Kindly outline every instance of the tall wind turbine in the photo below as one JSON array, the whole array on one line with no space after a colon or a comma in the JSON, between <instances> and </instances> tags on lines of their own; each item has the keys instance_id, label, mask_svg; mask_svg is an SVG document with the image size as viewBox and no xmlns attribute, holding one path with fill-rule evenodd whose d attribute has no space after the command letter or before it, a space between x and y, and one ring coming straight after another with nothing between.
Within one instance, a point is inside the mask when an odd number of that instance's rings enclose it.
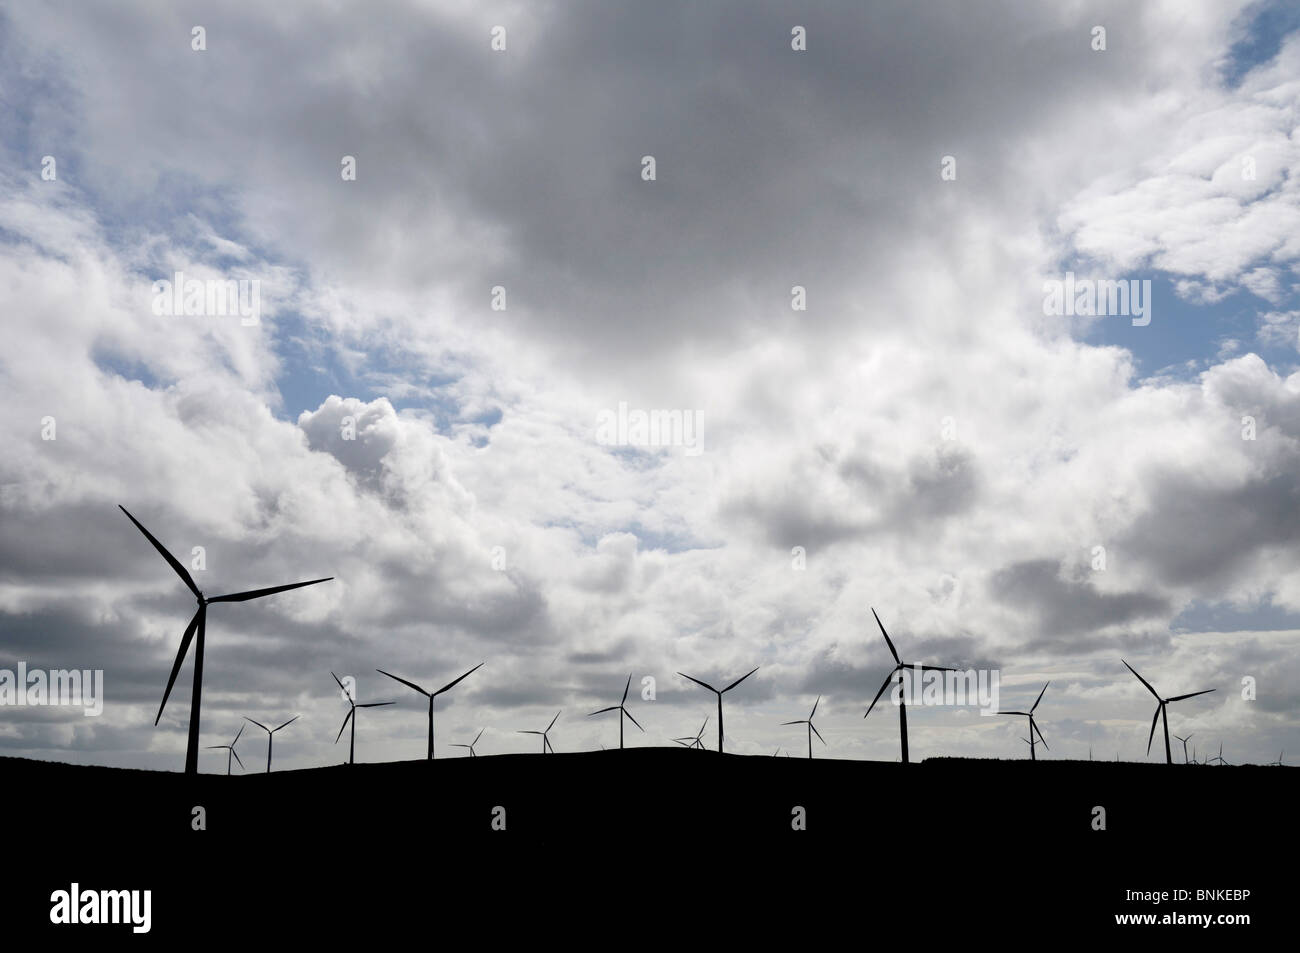
<instances>
[{"instance_id":1,"label":"tall wind turbine","mask_svg":"<svg viewBox=\"0 0 1300 953\"><path fill-rule=\"evenodd\" d=\"M341 736L342 732L351 723L349 764L355 764L355 738L356 712L357 708L381 707L394 704L394 702L390 702L358 704L344 685L331 670L332 676L344 693L350 705L350 709L344 720L336 737L336 745Z\"/></svg>"},{"instance_id":2,"label":"tall wind turbine","mask_svg":"<svg viewBox=\"0 0 1300 953\"><path fill-rule=\"evenodd\" d=\"M698 733L695 737L687 736L671 739L689 749L697 749L704 750L704 746L702 742L702 735L707 725L708 716L707 715Z\"/></svg>"},{"instance_id":3,"label":"tall wind turbine","mask_svg":"<svg viewBox=\"0 0 1300 953\"><path fill-rule=\"evenodd\" d=\"M1204 690L1177 696L1166 699L1162 699L1153 687L1125 661L1122 660L1126 666L1152 694L1157 699L1158 705L1153 718L1148 744L1148 757L1157 722L1163 718L1164 737L1167 763L1172 764L1172 757L1167 719L1167 704L1173 702L1194 697L1215 691L1215 689Z\"/></svg>"},{"instance_id":4,"label":"tall wind turbine","mask_svg":"<svg viewBox=\"0 0 1300 953\"><path fill-rule=\"evenodd\" d=\"M895 667L886 678L875 698L864 715L864 720L869 714L896 674L898 678L898 683L901 688L904 677L904 670L908 668L925 671L955 671L955 669L914 663L906 663L902 661L873 607L872 613L896 663ZM905 698L900 695L899 704L901 748L901 763L909 763L909 758Z\"/></svg>"},{"instance_id":5,"label":"tall wind turbine","mask_svg":"<svg viewBox=\"0 0 1300 953\"><path fill-rule=\"evenodd\" d=\"M554 754L554 750L549 741L549 732L562 712L558 712L550 724L544 731L527 730L518 732L528 734L541 735L543 740L543 746L542 750L543 754L549 752Z\"/></svg>"},{"instance_id":6,"label":"tall wind turbine","mask_svg":"<svg viewBox=\"0 0 1300 953\"><path fill-rule=\"evenodd\" d=\"M157 726L190 645L197 632L192 683L192 695L185 774L197 774L197 754L199 747L199 737L203 659L207 606L219 602L242 602L327 581L334 577L329 577L273 587L227 594L209 598L204 596L187 570L129 511L119 505L122 510L178 575L198 600L198 608L184 632L155 722Z\"/></svg>"},{"instance_id":7,"label":"tall wind turbine","mask_svg":"<svg viewBox=\"0 0 1300 953\"><path fill-rule=\"evenodd\" d=\"M609 707L590 713L588 717L612 711L619 711L620 742L619 749L623 751L624 745L623 717L625 716L631 720L638 728L644 732L644 729L626 709L625 704L630 688L631 674L629 676L621 702L618 705Z\"/></svg>"},{"instance_id":8,"label":"tall wind turbine","mask_svg":"<svg viewBox=\"0 0 1300 953\"><path fill-rule=\"evenodd\" d=\"M468 749L471 757L476 757L475 747L482 734L485 729L480 729L473 742L469 744L453 744L452 747L459 747Z\"/></svg>"},{"instance_id":9,"label":"tall wind turbine","mask_svg":"<svg viewBox=\"0 0 1300 953\"><path fill-rule=\"evenodd\" d=\"M816 709L820 701L819 695L811 711L808 719L782 723L783 726L801 724L807 725L808 745L808 757L812 760L812 749L811 742L814 732L825 746L825 741L815 727L812 720L815 715Z\"/></svg>"},{"instance_id":10,"label":"tall wind turbine","mask_svg":"<svg viewBox=\"0 0 1300 953\"><path fill-rule=\"evenodd\" d=\"M385 671L376 669L380 673L413 689L428 698L428 722L427 759L431 761L434 757L434 702L437 696L449 690L485 663L481 662L468 671L436 691L431 693L414 683Z\"/></svg>"},{"instance_id":11,"label":"tall wind turbine","mask_svg":"<svg viewBox=\"0 0 1300 953\"><path fill-rule=\"evenodd\" d=\"M678 674L713 692L717 695L719 720L718 725L718 750L720 754L723 750L723 741L724 737L723 726L722 695L737 686L759 669L758 666L720 691L700 680L680 672Z\"/></svg>"},{"instance_id":12,"label":"tall wind turbine","mask_svg":"<svg viewBox=\"0 0 1300 953\"><path fill-rule=\"evenodd\" d=\"M295 715L293 718L273 729L269 728L265 725L253 719L244 716L246 720L258 726L268 733L268 740L267 773L270 773L271 767L272 745L273 737L274 733L286 727L298 719L300 715Z\"/></svg>"},{"instance_id":13,"label":"tall wind turbine","mask_svg":"<svg viewBox=\"0 0 1300 953\"><path fill-rule=\"evenodd\" d=\"M1178 736L1175 733L1174 738L1182 742L1184 753L1184 763L1187 764L1189 763L1186 744L1187 745L1188 740L1194 735L1190 733L1187 737Z\"/></svg>"},{"instance_id":14,"label":"tall wind turbine","mask_svg":"<svg viewBox=\"0 0 1300 953\"><path fill-rule=\"evenodd\" d=\"M235 749L237 742L242 734L243 727L242 723L234 740L228 745L218 745L206 746L210 749L223 749L228 751L228 766L227 775L230 776L231 772L231 756L241 764L241 770L245 768Z\"/></svg>"},{"instance_id":15,"label":"tall wind turbine","mask_svg":"<svg viewBox=\"0 0 1300 953\"><path fill-rule=\"evenodd\" d=\"M1049 751L1050 749L1037 726L1033 714L1042 698L1051 680L1044 686L1034 704L1028 712L1018 711L999 711L998 714L1003 714L1027 716L1029 720L1029 739L1031 760L1036 760L1035 743L1035 733L1037 733L1037 738ZM1090 750L1090 761L1091 759L1091 748Z\"/></svg>"}]
</instances>

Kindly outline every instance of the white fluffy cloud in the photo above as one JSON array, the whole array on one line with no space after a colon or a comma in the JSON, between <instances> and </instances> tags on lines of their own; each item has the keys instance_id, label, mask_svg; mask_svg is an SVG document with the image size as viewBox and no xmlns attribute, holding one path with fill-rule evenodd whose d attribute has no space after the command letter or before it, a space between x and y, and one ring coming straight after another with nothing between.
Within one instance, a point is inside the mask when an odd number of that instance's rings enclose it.
<instances>
[{"instance_id":1,"label":"white fluffy cloud","mask_svg":"<svg viewBox=\"0 0 1300 953\"><path fill-rule=\"evenodd\" d=\"M367 722L363 758L418 756L422 714L376 666L425 682L489 661L448 700L447 732L488 731L479 750L523 750L512 732L564 706L558 747L596 746L603 726L578 718L632 672L659 680L642 744L681 734L706 706L673 672L730 678L762 664L728 719L733 750L763 751L821 693L832 755L894 757L893 725L860 719L887 666L869 609L875 605L909 658L1002 668L1008 693L1053 679L1054 741L1076 756L1091 742L1137 755L1148 712L1116 657L1131 652L1171 687L1222 684L1261 670L1274 685L1294 666L1296 632L1171 633L1171 622L1200 605L1297 613L1300 375L1226 348L1196 381L1137 380L1127 351L1084 344L1041 314L1040 280L1072 249L1116 266L1166 268L1208 297L1239 284L1282 307L1295 281L1295 45L1231 92L1205 70L1227 47L1233 5L1153 5L1134 16L1113 4L1108 53L1087 51L1091 11L1065 8L1009 19L981 45L959 17L939 23L922 9L816 22L804 68L783 59L781 13L761 8L727 44L674 45L727 20L706 10L669 26L608 6L519 15L519 57L491 62L474 12L416 6L382 39L344 11L298 23L290 10L235 7L210 24L207 60L168 45L184 13L99 19L56 29L38 10L13 21L31 49L75 132L71 183L12 176L0 182L0 281L11 328L0 371L10 408L0 479L0 612L10 658L107 667L111 704L93 739L13 723L0 738L11 752L157 766L177 764L185 706L174 700L160 732L149 725L189 605L178 582L114 507L121 502L175 550L204 545L213 592L333 574L334 582L213 615L203 729L219 735L245 712L305 712L285 765L328 761L339 708L327 672L356 675L363 695L406 702ZM171 271L261 276L268 291L262 323L155 317L148 308L148 282ZM609 447L595 440L597 414L619 403L700 411L705 453ZM1016 753L1015 730L962 712L924 712L913 723L917 752ZM1258 707L1217 700L1189 716L1211 733L1257 729L1262 751L1296 728L1297 699ZM311 409L285 408L282 393L312 377L292 348L343 365L366 393L323 390ZM904 38L920 28L945 68L911 72ZM815 51L833 37L857 36L889 69L864 56ZM659 193L635 177L640 154L661 152ZM958 154L959 180L939 182L938 156ZM358 182L338 179L339 155L359 154ZM1295 314L1278 309L1259 334L1282 334ZM810 311L790 311L789 288L808 285ZM506 313L487 305L495 283L510 291ZM617 39L632 32L648 51L638 58ZM1256 180L1236 174L1244 153L1256 158ZM58 440L40 439L44 416L57 419Z\"/></svg>"}]
</instances>

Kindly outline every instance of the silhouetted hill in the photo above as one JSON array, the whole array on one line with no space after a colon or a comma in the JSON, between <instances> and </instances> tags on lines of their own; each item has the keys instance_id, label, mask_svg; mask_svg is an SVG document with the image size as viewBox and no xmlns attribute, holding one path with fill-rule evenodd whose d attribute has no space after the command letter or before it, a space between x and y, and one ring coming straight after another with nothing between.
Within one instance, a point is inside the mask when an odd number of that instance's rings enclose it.
<instances>
[{"instance_id":1,"label":"silhouetted hill","mask_svg":"<svg viewBox=\"0 0 1300 953\"><path fill-rule=\"evenodd\" d=\"M450 897L526 889L530 876L563 895L564 881L622 869L637 884L700 886L717 864L724 873L710 890L734 903L766 904L774 883L815 872L821 896L921 909L928 902L996 918L1032 904L1033 917L1100 927L1115 913L1151 910L1124 900L1124 889L1220 888L1253 889L1252 900L1225 908L1263 910L1270 899L1267 861L1252 865L1245 857L1296 844L1297 773L1286 769L1095 762L934 759L915 764L739 756L661 747L571 754L522 754L341 766L228 777L117 769L0 758L11 847L25 852L27 906L48 915L48 893L73 881L123 887L133 879L154 889L159 926L210 910L227 877L276 886L310 906L316 890L333 890L352 870L373 872L350 886L358 899L419 905L426 889ZM618 891L599 874L581 889ZM206 810L206 831L192 830L194 807ZM791 829L797 808L806 814L806 830ZM1093 827L1097 807L1105 810L1105 831ZM492 829L503 809L505 830Z\"/></svg>"}]
</instances>

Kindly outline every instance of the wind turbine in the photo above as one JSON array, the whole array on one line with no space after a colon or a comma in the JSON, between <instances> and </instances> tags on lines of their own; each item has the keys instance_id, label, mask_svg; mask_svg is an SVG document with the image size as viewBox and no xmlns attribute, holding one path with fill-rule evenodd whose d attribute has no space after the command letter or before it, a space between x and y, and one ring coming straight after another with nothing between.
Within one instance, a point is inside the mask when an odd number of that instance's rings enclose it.
<instances>
[{"instance_id":1,"label":"wind turbine","mask_svg":"<svg viewBox=\"0 0 1300 953\"><path fill-rule=\"evenodd\" d=\"M630 687L631 674L629 676L622 699L619 705L608 707L589 714L588 717L616 710L620 712L619 720L620 732L620 750L624 749L623 718L625 716L630 719L638 728L644 732L644 729L626 709L625 704Z\"/></svg>"},{"instance_id":2,"label":"wind turbine","mask_svg":"<svg viewBox=\"0 0 1300 953\"><path fill-rule=\"evenodd\" d=\"M1044 686L1034 704L1028 712L1018 711L999 711L998 714L1020 715L1029 717L1029 740L1031 756L1031 760L1036 760L1035 739L1035 733L1037 733L1037 738L1049 751L1050 749L1037 726L1033 714L1047 688L1050 684L1050 680ZM1090 750L1090 761L1091 759L1091 748Z\"/></svg>"},{"instance_id":3,"label":"wind turbine","mask_svg":"<svg viewBox=\"0 0 1300 953\"><path fill-rule=\"evenodd\" d=\"M331 671L332 676L344 693L351 707L342 724L335 743L339 740L344 729L348 727L349 721L351 722L349 764L355 764L355 728L356 722L355 713L358 708L381 707L394 704L394 702L390 702L358 704L347 689L335 674Z\"/></svg>"},{"instance_id":4,"label":"wind turbine","mask_svg":"<svg viewBox=\"0 0 1300 953\"><path fill-rule=\"evenodd\" d=\"M695 737L688 736L672 739L677 743L682 744L690 749L697 748L704 751L704 747L701 739L704 730L707 725L708 715L702 725L700 730Z\"/></svg>"},{"instance_id":5,"label":"wind turbine","mask_svg":"<svg viewBox=\"0 0 1300 953\"><path fill-rule=\"evenodd\" d=\"M898 674L898 685L902 686L904 675L903 670L908 668L925 671L955 671L955 669L912 663L904 663L900 658L893 644L873 608L872 613L896 663L895 667L886 678L875 698L864 715L864 719L868 716L876 703L889 685L895 674ZM901 748L901 763L909 763L906 712L905 699L900 695L899 704Z\"/></svg>"},{"instance_id":6,"label":"wind turbine","mask_svg":"<svg viewBox=\"0 0 1300 953\"><path fill-rule=\"evenodd\" d=\"M453 744L452 747L459 747L468 749L470 753L471 757L476 757L475 746L485 729L480 729L473 742L469 744Z\"/></svg>"},{"instance_id":7,"label":"wind turbine","mask_svg":"<svg viewBox=\"0 0 1300 953\"><path fill-rule=\"evenodd\" d=\"M243 769L242 759L240 759L235 749L237 742L242 734L243 727L242 723L234 740L228 745L218 745L206 746L210 749L223 749L228 751L228 756L227 775L230 776L231 772L231 757L238 761Z\"/></svg>"},{"instance_id":8,"label":"wind turbine","mask_svg":"<svg viewBox=\"0 0 1300 953\"><path fill-rule=\"evenodd\" d=\"M1183 743L1185 764L1189 763L1186 745L1188 740L1195 735L1191 734L1185 737L1175 735L1173 737Z\"/></svg>"},{"instance_id":9,"label":"wind turbine","mask_svg":"<svg viewBox=\"0 0 1300 953\"><path fill-rule=\"evenodd\" d=\"M718 729L718 750L720 754L723 750L723 726L722 695L731 690L757 671L757 667L721 690L717 690L707 683L680 672L678 674L713 692L717 695L719 720Z\"/></svg>"},{"instance_id":10,"label":"wind turbine","mask_svg":"<svg viewBox=\"0 0 1300 953\"><path fill-rule=\"evenodd\" d=\"M549 752L554 754L554 749L549 740L548 734L562 712L558 712L550 724L544 731L529 730L517 732L537 735L541 735L543 739L543 754Z\"/></svg>"},{"instance_id":11,"label":"wind turbine","mask_svg":"<svg viewBox=\"0 0 1300 953\"><path fill-rule=\"evenodd\" d=\"M476 670L485 663L481 662L477 665L454 680L436 691L431 693L414 683L385 671L376 669L380 673L413 689L428 698L428 730L427 759L431 761L434 757L434 702L437 696L447 691Z\"/></svg>"},{"instance_id":12,"label":"wind turbine","mask_svg":"<svg viewBox=\"0 0 1300 953\"><path fill-rule=\"evenodd\" d=\"M198 608L184 632L155 721L157 725L190 645L197 632L192 682L192 695L185 774L197 774L203 661L207 606L219 602L242 602L327 581L334 577L329 577L262 589L245 591L207 598L199 589L188 571L130 512L120 505L122 510L178 575L197 599Z\"/></svg>"},{"instance_id":13,"label":"wind turbine","mask_svg":"<svg viewBox=\"0 0 1300 953\"><path fill-rule=\"evenodd\" d=\"M1207 759L1206 764L1213 764L1217 762L1220 765L1231 765L1222 758L1222 742L1219 749L1219 754L1216 758Z\"/></svg>"},{"instance_id":14,"label":"wind turbine","mask_svg":"<svg viewBox=\"0 0 1300 953\"><path fill-rule=\"evenodd\" d=\"M267 728L267 726L253 719L244 716L246 720L258 726L268 733L268 744L267 773L270 773L271 767L272 745L273 737L274 733L286 727L301 716L295 715L293 718L273 729Z\"/></svg>"},{"instance_id":15,"label":"wind turbine","mask_svg":"<svg viewBox=\"0 0 1300 953\"><path fill-rule=\"evenodd\" d=\"M1283 762L1284 753L1284 749L1280 751L1278 759L1273 762L1269 763L1269 766L1284 766L1284 760Z\"/></svg>"},{"instance_id":16,"label":"wind turbine","mask_svg":"<svg viewBox=\"0 0 1300 953\"><path fill-rule=\"evenodd\" d=\"M782 726L801 724L807 725L808 745L808 757L812 760L812 751L811 740L814 732L825 746L825 741L815 727L812 720L815 715L816 709L820 701L819 695L811 711L808 719L782 723Z\"/></svg>"},{"instance_id":17,"label":"wind turbine","mask_svg":"<svg viewBox=\"0 0 1300 953\"><path fill-rule=\"evenodd\" d=\"M1167 720L1167 703L1186 699L1215 691L1215 689L1204 690L1192 693L1177 696L1166 699L1162 699L1152 686L1126 662L1122 660L1129 669L1158 701L1158 706L1154 714L1148 744L1148 756L1157 721L1163 719L1164 735L1167 763L1172 764L1172 758Z\"/></svg>"}]
</instances>

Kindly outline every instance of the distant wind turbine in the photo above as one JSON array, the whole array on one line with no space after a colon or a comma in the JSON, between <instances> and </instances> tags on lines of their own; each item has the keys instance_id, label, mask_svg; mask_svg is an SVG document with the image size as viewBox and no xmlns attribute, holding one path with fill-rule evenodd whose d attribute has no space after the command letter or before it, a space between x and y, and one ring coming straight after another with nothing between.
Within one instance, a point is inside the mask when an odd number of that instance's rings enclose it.
<instances>
[{"instance_id":1,"label":"distant wind turbine","mask_svg":"<svg viewBox=\"0 0 1300 953\"><path fill-rule=\"evenodd\" d=\"M673 739L674 741L691 749L696 748L704 751L704 746L701 739L704 730L707 725L708 716L707 715L699 731L695 737L687 736Z\"/></svg>"},{"instance_id":2,"label":"distant wind turbine","mask_svg":"<svg viewBox=\"0 0 1300 953\"><path fill-rule=\"evenodd\" d=\"M197 633L192 681L192 694L185 774L197 774L199 739L203 659L207 606L219 602L242 602L327 581L334 577L329 577L268 588L239 592L208 598L200 591L190 573L129 511L119 505L122 510L172 568L198 600L198 608L184 632L155 721L157 725L191 643Z\"/></svg>"},{"instance_id":3,"label":"distant wind turbine","mask_svg":"<svg viewBox=\"0 0 1300 953\"><path fill-rule=\"evenodd\" d=\"M1163 718L1164 737L1167 763L1173 764L1167 718L1167 704L1173 702L1194 697L1215 691L1215 689L1204 690L1177 696L1166 699L1161 698L1154 688L1124 660L1122 660L1126 666L1152 694L1157 699L1158 705L1153 718L1148 744L1147 753L1148 757L1157 722Z\"/></svg>"},{"instance_id":4,"label":"distant wind turbine","mask_svg":"<svg viewBox=\"0 0 1300 953\"><path fill-rule=\"evenodd\" d=\"M1037 726L1033 715L1047 688L1050 684L1050 680L1044 686L1034 704L1028 712L1018 711L998 711L999 715L1014 715L1027 716L1029 720L1029 739L1031 760L1036 760L1035 742L1035 733L1037 733L1037 738L1046 749L1050 749ZM1091 759L1091 748L1090 750L1090 761Z\"/></svg>"},{"instance_id":5,"label":"distant wind turbine","mask_svg":"<svg viewBox=\"0 0 1300 953\"><path fill-rule=\"evenodd\" d=\"M1219 748L1219 752L1218 756L1207 760L1206 764L1230 765L1230 763L1223 759L1222 752L1223 748L1221 743Z\"/></svg>"},{"instance_id":6,"label":"distant wind turbine","mask_svg":"<svg viewBox=\"0 0 1300 953\"><path fill-rule=\"evenodd\" d=\"M896 663L895 667L886 678L875 698L864 715L864 719L869 715L874 706L891 682L896 673L898 677L898 684L902 686L904 675L903 670L908 668L925 671L955 671L954 669L934 666L903 662L873 608L872 613ZM901 763L909 763L909 757L905 699L900 696L899 704L901 749Z\"/></svg>"},{"instance_id":7,"label":"distant wind turbine","mask_svg":"<svg viewBox=\"0 0 1300 953\"><path fill-rule=\"evenodd\" d=\"M553 746L549 743L549 732L562 712L557 713L548 727L543 731L528 730L518 732L528 734L541 735L543 740L543 746L542 750L543 754L550 752L555 754Z\"/></svg>"},{"instance_id":8,"label":"distant wind turbine","mask_svg":"<svg viewBox=\"0 0 1300 953\"><path fill-rule=\"evenodd\" d=\"M459 747L468 749L471 757L476 757L475 747L484 730L485 729L480 729L473 742L469 744L453 744L452 747Z\"/></svg>"},{"instance_id":9,"label":"distant wind turbine","mask_svg":"<svg viewBox=\"0 0 1300 953\"><path fill-rule=\"evenodd\" d=\"M437 696L449 690L485 663L481 662L468 671L436 691L431 693L414 683L385 671L376 669L380 673L411 688L428 698L428 725L427 748L427 760L434 760L434 703Z\"/></svg>"},{"instance_id":10,"label":"distant wind turbine","mask_svg":"<svg viewBox=\"0 0 1300 953\"><path fill-rule=\"evenodd\" d=\"M1189 763L1186 745L1189 739L1195 735L1191 734L1185 737L1175 735L1173 737L1182 743L1184 751L1184 763L1187 764Z\"/></svg>"},{"instance_id":11,"label":"distant wind turbine","mask_svg":"<svg viewBox=\"0 0 1300 953\"><path fill-rule=\"evenodd\" d=\"M825 745L826 743L813 724L813 718L821 696L818 696L811 711L808 719L782 723L782 726L801 724L807 725L808 747L808 757L812 760L812 749L811 742L813 734L816 734L819 740Z\"/></svg>"},{"instance_id":12,"label":"distant wind turbine","mask_svg":"<svg viewBox=\"0 0 1300 953\"><path fill-rule=\"evenodd\" d=\"M241 764L241 770L245 768L235 749L244 726L241 724L238 732L233 741L228 745L218 745L206 746L210 749L222 749L227 750L228 754L227 775L230 776L231 772L231 756Z\"/></svg>"},{"instance_id":13,"label":"distant wind turbine","mask_svg":"<svg viewBox=\"0 0 1300 953\"><path fill-rule=\"evenodd\" d=\"M623 751L624 745L623 716L627 716L643 733L644 729L626 709L625 704L630 688L631 675L629 675L622 699L618 705L609 707L590 713L588 717L616 710L620 713L619 717L620 739L619 749Z\"/></svg>"},{"instance_id":14,"label":"distant wind turbine","mask_svg":"<svg viewBox=\"0 0 1300 953\"><path fill-rule=\"evenodd\" d=\"M338 742L344 729L351 723L349 760L349 764L355 764L355 740L356 712L357 708L381 707L395 704L391 701L378 703L358 704L348 690L333 672L331 672L332 677L343 691L350 705L350 709L341 726L335 744Z\"/></svg>"},{"instance_id":15,"label":"distant wind turbine","mask_svg":"<svg viewBox=\"0 0 1300 953\"><path fill-rule=\"evenodd\" d=\"M1273 762L1269 763L1269 766L1284 766L1284 760L1283 762L1284 753L1284 749L1280 751L1278 759Z\"/></svg>"},{"instance_id":16,"label":"distant wind turbine","mask_svg":"<svg viewBox=\"0 0 1300 953\"><path fill-rule=\"evenodd\" d=\"M717 697L719 721L718 726L718 750L720 754L723 750L723 741L724 737L723 726L722 695L733 689L757 671L758 667L754 669L739 678L723 689L719 690L700 680L681 672L677 674L715 693Z\"/></svg>"},{"instance_id":17,"label":"distant wind turbine","mask_svg":"<svg viewBox=\"0 0 1300 953\"><path fill-rule=\"evenodd\" d=\"M261 728L268 733L268 742L267 765L266 773L270 773L271 768L272 746L273 737L274 733L286 727L296 721L300 716L296 714L293 718L273 729L269 728L265 725L253 719L244 716L246 720Z\"/></svg>"}]
</instances>

